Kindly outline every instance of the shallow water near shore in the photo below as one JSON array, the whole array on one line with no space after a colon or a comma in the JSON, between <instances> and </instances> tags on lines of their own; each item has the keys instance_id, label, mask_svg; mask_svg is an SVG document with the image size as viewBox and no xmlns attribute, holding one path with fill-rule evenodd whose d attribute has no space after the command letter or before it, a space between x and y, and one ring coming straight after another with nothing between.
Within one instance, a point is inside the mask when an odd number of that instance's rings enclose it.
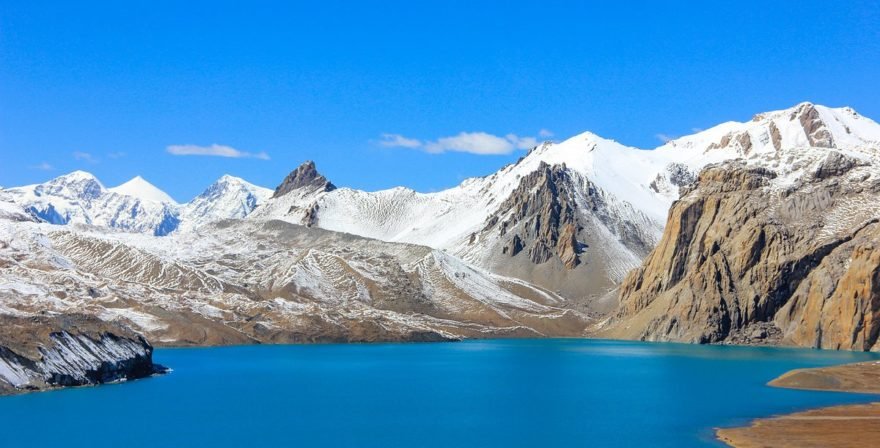
<instances>
[{"instance_id":1,"label":"shallow water near shore","mask_svg":"<svg viewBox=\"0 0 880 448\"><path fill-rule=\"evenodd\" d=\"M822 406L878 400L877 396L769 388L764 383L791 369L880 359L877 354L774 348L734 347L570 339L542 340L493 340L424 344L380 344L257 346L156 350L154 360L173 369L171 374L117 385L73 389L0 398L0 418L4 428L0 446L114 447L197 446L223 447L256 446L458 447L563 446L718 446L712 428L747 424L750 419Z\"/></svg>"}]
</instances>

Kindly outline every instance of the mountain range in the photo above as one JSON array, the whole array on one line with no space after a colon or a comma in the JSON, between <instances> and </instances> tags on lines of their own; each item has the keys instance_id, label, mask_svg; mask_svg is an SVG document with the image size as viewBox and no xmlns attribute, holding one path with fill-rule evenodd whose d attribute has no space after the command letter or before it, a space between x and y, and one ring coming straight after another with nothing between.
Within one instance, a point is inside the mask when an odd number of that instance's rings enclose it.
<instances>
[{"instance_id":1,"label":"mountain range","mask_svg":"<svg viewBox=\"0 0 880 448\"><path fill-rule=\"evenodd\" d=\"M225 175L188 203L180 204L140 177L110 189L89 173L77 171L40 184L0 190L0 258L4 286L0 287L0 315L16 316L82 314L131 329L162 345L329 341L434 340L496 336L584 336L593 334L642 339L705 342L781 343L836 348L872 349L880 326L872 322L880 299L874 266L879 187L880 125L850 109L803 103L788 109L757 114L748 122L730 122L647 149L629 147L587 132L560 142L544 142L498 172L431 194L400 187L373 193L336 186L307 161L271 190ZM866 281L867 287L841 286Z\"/></svg>"}]
</instances>

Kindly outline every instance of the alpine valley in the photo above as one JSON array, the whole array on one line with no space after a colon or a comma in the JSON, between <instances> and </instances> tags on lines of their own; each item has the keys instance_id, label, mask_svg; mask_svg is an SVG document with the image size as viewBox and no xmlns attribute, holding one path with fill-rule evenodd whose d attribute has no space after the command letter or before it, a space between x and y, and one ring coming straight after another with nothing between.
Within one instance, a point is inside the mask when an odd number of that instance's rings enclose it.
<instances>
[{"instance_id":1,"label":"alpine valley","mask_svg":"<svg viewBox=\"0 0 880 448\"><path fill-rule=\"evenodd\" d=\"M605 337L705 343L770 344L854 350L880 350L880 125L850 109L803 103L789 109L757 114L748 122L728 122L649 150L626 146L587 132L560 142L540 143L517 162L486 177L469 179L445 192L421 193L402 187L372 193L336 186L309 161L296 168L272 191L226 175L188 203L180 204L140 177L110 189L89 173L77 171L42 184L0 189L0 392L98 383L153 374L152 345L167 346L321 342L438 341L493 337Z\"/></svg>"}]
</instances>

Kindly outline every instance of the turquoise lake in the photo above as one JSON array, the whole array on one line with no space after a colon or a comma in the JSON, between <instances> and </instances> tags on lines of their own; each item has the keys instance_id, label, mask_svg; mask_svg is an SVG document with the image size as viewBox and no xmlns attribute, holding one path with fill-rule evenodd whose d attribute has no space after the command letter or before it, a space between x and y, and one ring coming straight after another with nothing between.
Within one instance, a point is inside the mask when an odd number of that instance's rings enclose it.
<instances>
[{"instance_id":1,"label":"turquoise lake","mask_svg":"<svg viewBox=\"0 0 880 448\"><path fill-rule=\"evenodd\" d=\"M766 387L766 382L790 369L878 359L876 354L773 348L757 348L564 339L560 340L494 340L453 343L262 346L155 350L155 361L174 369L171 374L122 384L39 393L0 398L0 420L4 426L1 447L181 447L200 446L223 447L255 446L300 447L394 447L661 446L676 447L718 446L713 434L714 427L746 424L753 418L826 405L871 401L877 397L842 393L795 391Z\"/></svg>"}]
</instances>

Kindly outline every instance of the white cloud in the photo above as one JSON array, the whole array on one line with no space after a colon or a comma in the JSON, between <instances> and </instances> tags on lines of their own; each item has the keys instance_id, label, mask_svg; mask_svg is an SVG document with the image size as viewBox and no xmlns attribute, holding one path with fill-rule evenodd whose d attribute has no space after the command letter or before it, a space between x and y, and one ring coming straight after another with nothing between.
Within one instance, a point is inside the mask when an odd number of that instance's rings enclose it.
<instances>
[{"instance_id":1,"label":"white cloud","mask_svg":"<svg viewBox=\"0 0 880 448\"><path fill-rule=\"evenodd\" d=\"M107 157L111 159L118 159L123 157L127 154L125 152L117 151L115 152L111 152L107 154Z\"/></svg>"},{"instance_id":2,"label":"white cloud","mask_svg":"<svg viewBox=\"0 0 880 448\"><path fill-rule=\"evenodd\" d=\"M673 140L677 137L672 136L662 133L657 133L659 134L655 134L655 137L664 143L668 143L668 142Z\"/></svg>"},{"instance_id":3,"label":"white cloud","mask_svg":"<svg viewBox=\"0 0 880 448\"><path fill-rule=\"evenodd\" d=\"M508 134L502 137L483 132L462 132L456 135L440 138L434 141L423 141L416 139L408 138L398 134L383 134L379 144L388 147L401 147L413 149L420 149L427 152L437 154L448 152L461 152L482 155L502 155L509 154L516 150L529 149L538 145L536 137L521 137L514 134Z\"/></svg>"},{"instance_id":4,"label":"white cloud","mask_svg":"<svg viewBox=\"0 0 880 448\"><path fill-rule=\"evenodd\" d=\"M394 147L417 148L422 146L422 142L420 140L407 138L399 134L382 134L382 140L379 141L379 144L386 147Z\"/></svg>"},{"instance_id":5,"label":"white cloud","mask_svg":"<svg viewBox=\"0 0 880 448\"><path fill-rule=\"evenodd\" d=\"M551 131L547 129L541 129L538 134L540 136L538 137L547 138L555 136L553 135L555 134Z\"/></svg>"},{"instance_id":6,"label":"white cloud","mask_svg":"<svg viewBox=\"0 0 880 448\"><path fill-rule=\"evenodd\" d=\"M190 155L199 156L211 156L233 158L254 158L264 160L269 160L270 158L266 152L252 153L238 150L229 146L213 144L209 146L189 145L171 145L166 148L167 152L173 155L184 156Z\"/></svg>"},{"instance_id":7,"label":"white cloud","mask_svg":"<svg viewBox=\"0 0 880 448\"><path fill-rule=\"evenodd\" d=\"M74 159L87 162L93 164L98 162L99 160L91 154L87 152L77 151L72 153Z\"/></svg>"},{"instance_id":8,"label":"white cloud","mask_svg":"<svg viewBox=\"0 0 880 448\"><path fill-rule=\"evenodd\" d=\"M50 164L47 162L43 162L37 165L31 166L32 169L35 169L45 171L49 171L54 170L54 166Z\"/></svg>"},{"instance_id":9,"label":"white cloud","mask_svg":"<svg viewBox=\"0 0 880 448\"><path fill-rule=\"evenodd\" d=\"M482 155L510 154L515 148L514 144L505 138L482 132L462 132L455 136L441 138L436 141L427 143L424 147L427 152L434 153L441 153L449 151L458 152L463 152Z\"/></svg>"},{"instance_id":10,"label":"white cloud","mask_svg":"<svg viewBox=\"0 0 880 448\"><path fill-rule=\"evenodd\" d=\"M505 137L518 149L530 149L536 147L539 143L537 139L533 137L519 137L514 134L509 134Z\"/></svg>"}]
</instances>

